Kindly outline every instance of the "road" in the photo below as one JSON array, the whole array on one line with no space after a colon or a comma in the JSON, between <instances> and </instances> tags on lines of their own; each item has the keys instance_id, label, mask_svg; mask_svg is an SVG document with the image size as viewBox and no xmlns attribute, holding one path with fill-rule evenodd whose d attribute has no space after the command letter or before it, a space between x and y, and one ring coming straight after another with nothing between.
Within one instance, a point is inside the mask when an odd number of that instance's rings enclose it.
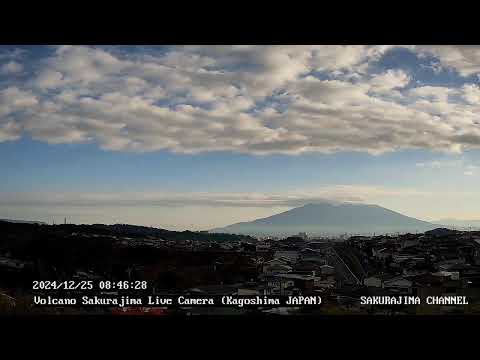
<instances>
[{"instance_id":1,"label":"road","mask_svg":"<svg viewBox=\"0 0 480 360\"><path fill-rule=\"evenodd\" d=\"M332 246L331 250L331 254L327 256L327 261L328 265L335 267L335 271L339 276L342 281L347 284L361 284L361 282L350 269L347 265L338 254Z\"/></svg>"},{"instance_id":2,"label":"road","mask_svg":"<svg viewBox=\"0 0 480 360\"><path fill-rule=\"evenodd\" d=\"M346 264L356 277L358 279L361 281L368 276L362 264L361 254L357 254L356 250L348 246L339 245L335 247L336 252L343 261Z\"/></svg>"}]
</instances>

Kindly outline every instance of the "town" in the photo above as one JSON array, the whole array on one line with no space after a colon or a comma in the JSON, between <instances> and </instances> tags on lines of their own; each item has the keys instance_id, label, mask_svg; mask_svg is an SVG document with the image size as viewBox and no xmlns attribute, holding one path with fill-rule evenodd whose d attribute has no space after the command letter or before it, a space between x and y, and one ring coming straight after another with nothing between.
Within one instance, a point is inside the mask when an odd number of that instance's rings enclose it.
<instances>
[{"instance_id":1,"label":"town","mask_svg":"<svg viewBox=\"0 0 480 360\"><path fill-rule=\"evenodd\" d=\"M33 296L48 296L48 290L32 292L32 280L146 280L152 288L152 297L167 295L202 296L266 295L301 296L321 299L318 306L281 307L273 305L253 307L207 307L189 306L174 308L143 309L143 313L196 315L209 314L260 314L264 315L287 314L333 315L350 314L474 314L480 312L480 232L438 228L424 233L379 235L352 235L341 238L311 236L306 233L284 237L258 237L198 232L171 232L159 229L132 226L58 225L19 224L0 222L4 236L0 242L0 313L47 313L51 314L126 313L130 308L88 307L40 307L34 305ZM365 301L365 298L407 298L410 301ZM456 297L463 301L431 301L436 297ZM118 291L109 289L103 293L117 295Z\"/></svg>"}]
</instances>

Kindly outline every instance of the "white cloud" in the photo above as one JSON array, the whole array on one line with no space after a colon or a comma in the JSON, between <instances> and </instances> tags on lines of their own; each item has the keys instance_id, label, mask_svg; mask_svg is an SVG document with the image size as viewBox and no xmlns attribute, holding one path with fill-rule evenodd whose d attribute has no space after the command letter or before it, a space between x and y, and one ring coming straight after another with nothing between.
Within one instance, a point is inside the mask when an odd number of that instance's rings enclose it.
<instances>
[{"instance_id":1,"label":"white cloud","mask_svg":"<svg viewBox=\"0 0 480 360\"><path fill-rule=\"evenodd\" d=\"M382 92L387 92L397 88L402 88L406 86L410 81L410 77L404 71L398 70L389 70L382 74L378 74L374 76L370 82L370 87L371 85L373 91Z\"/></svg>"},{"instance_id":2,"label":"white cloud","mask_svg":"<svg viewBox=\"0 0 480 360\"><path fill-rule=\"evenodd\" d=\"M403 196L432 196L429 193L411 189L399 189L360 185L325 185L313 189L284 191L280 193L243 193L195 192L188 193L164 192L89 193L63 193L59 192L51 193L0 193L0 202L5 205L18 206L168 206L198 206L221 207L258 207L262 208L283 207L298 207L308 203L326 201L355 202L369 202L380 197Z\"/></svg>"},{"instance_id":3,"label":"white cloud","mask_svg":"<svg viewBox=\"0 0 480 360\"><path fill-rule=\"evenodd\" d=\"M0 91L0 120L11 117L14 112L18 111L27 110L32 108L38 105L38 101L36 96L32 92L28 91L21 90L16 87L9 87Z\"/></svg>"},{"instance_id":4,"label":"white cloud","mask_svg":"<svg viewBox=\"0 0 480 360\"><path fill-rule=\"evenodd\" d=\"M435 61L434 61L429 64L430 65L420 64L421 69L422 68L431 70L434 74L438 74L445 70L444 69L440 63L441 62Z\"/></svg>"},{"instance_id":5,"label":"white cloud","mask_svg":"<svg viewBox=\"0 0 480 360\"><path fill-rule=\"evenodd\" d=\"M9 60L17 60L21 58L26 52L27 54L27 50L22 48L16 48L12 49L6 49L8 50L2 49L2 51L0 54L0 60L8 59Z\"/></svg>"},{"instance_id":6,"label":"white cloud","mask_svg":"<svg viewBox=\"0 0 480 360\"><path fill-rule=\"evenodd\" d=\"M469 163L464 159L458 159L454 160L435 160L427 162L420 162L415 164L416 167L421 168L429 169L433 169L437 171L440 169L445 169L449 171L454 171L458 173L462 173L467 176L471 176L475 174L476 169L478 168L477 165Z\"/></svg>"},{"instance_id":7,"label":"white cloud","mask_svg":"<svg viewBox=\"0 0 480 360\"><path fill-rule=\"evenodd\" d=\"M478 85L470 84L468 84L463 86L462 91L463 89L463 96L466 101L473 105L479 105L480 103L480 89Z\"/></svg>"},{"instance_id":8,"label":"white cloud","mask_svg":"<svg viewBox=\"0 0 480 360\"><path fill-rule=\"evenodd\" d=\"M5 121L0 123L0 142L5 141L15 140L19 138L21 133L21 130L19 126L16 122L12 121Z\"/></svg>"},{"instance_id":9,"label":"white cloud","mask_svg":"<svg viewBox=\"0 0 480 360\"><path fill-rule=\"evenodd\" d=\"M454 69L463 76L469 76L475 74L480 73L480 46L474 45L436 45L432 46L416 46L415 49L422 55L429 54L437 57L441 64Z\"/></svg>"},{"instance_id":10,"label":"white cloud","mask_svg":"<svg viewBox=\"0 0 480 360\"><path fill-rule=\"evenodd\" d=\"M475 174L478 167L476 165L470 164L466 166L465 167L464 175L469 176L473 176Z\"/></svg>"},{"instance_id":11,"label":"white cloud","mask_svg":"<svg viewBox=\"0 0 480 360\"><path fill-rule=\"evenodd\" d=\"M62 79L63 77L61 72L55 71L47 69L46 69L39 74L34 81L35 86L36 86L42 89L50 89L59 87L62 83Z\"/></svg>"},{"instance_id":12,"label":"white cloud","mask_svg":"<svg viewBox=\"0 0 480 360\"><path fill-rule=\"evenodd\" d=\"M1 66L0 72L3 74L16 74L22 72L23 68L23 67L20 63L13 61L9 61Z\"/></svg>"},{"instance_id":13,"label":"white cloud","mask_svg":"<svg viewBox=\"0 0 480 360\"><path fill-rule=\"evenodd\" d=\"M440 102L447 103L448 101L448 96L457 92L456 89L452 89L447 87L435 86L420 86L410 90L410 94L416 97L427 99Z\"/></svg>"},{"instance_id":14,"label":"white cloud","mask_svg":"<svg viewBox=\"0 0 480 360\"><path fill-rule=\"evenodd\" d=\"M79 46L60 46L49 57L39 62L29 81L0 91L15 100L2 100L4 105L0 111L0 122L18 137L23 130L37 139L51 143L96 142L101 148L118 151L153 151L164 149L175 152L194 153L209 151L227 151L256 154L349 151L364 151L374 154L401 149L421 148L461 152L463 148L478 148L480 141L478 87L469 84L460 89L426 86L405 90L411 79L406 72L393 69L374 75L368 73L369 65L393 47L386 46L188 46L157 54L123 54L119 51ZM315 76L319 71L333 74L335 78L328 80ZM3 130L2 141L12 136ZM8 94L16 89L17 94Z\"/></svg>"}]
</instances>

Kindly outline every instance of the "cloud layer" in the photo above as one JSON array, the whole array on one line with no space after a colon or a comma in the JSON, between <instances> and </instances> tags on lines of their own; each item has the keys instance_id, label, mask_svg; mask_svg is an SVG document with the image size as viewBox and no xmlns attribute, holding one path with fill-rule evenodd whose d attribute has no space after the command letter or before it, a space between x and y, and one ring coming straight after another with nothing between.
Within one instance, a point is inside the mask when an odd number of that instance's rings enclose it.
<instances>
[{"instance_id":1,"label":"cloud layer","mask_svg":"<svg viewBox=\"0 0 480 360\"><path fill-rule=\"evenodd\" d=\"M350 185L325 185L306 191L285 191L281 193L257 193L253 192L243 193L195 192L169 193L157 192L93 193L77 193L73 192L65 193L56 192L46 193L0 193L0 203L6 206L85 206L89 207L104 206L159 206L163 207L184 206L231 207L254 207L261 208L284 207L296 207L311 203L328 201L333 202L370 202L382 197L411 196L436 196L436 194L412 189L399 189L374 186Z\"/></svg>"},{"instance_id":2,"label":"cloud layer","mask_svg":"<svg viewBox=\"0 0 480 360\"><path fill-rule=\"evenodd\" d=\"M26 133L38 140L54 144L94 142L106 150L139 152L165 150L182 153L196 153L210 151L226 151L255 154L297 154L308 152L364 151L374 154L401 149L417 148L457 152L480 146L480 88L474 82L459 87L415 86L410 73L400 69L389 69L382 72L374 72L371 65L379 61L394 46L188 46L160 48L155 51L126 51L119 48L106 48L75 46L60 46L37 61L35 66L26 66L10 56L0 61L4 81L0 82L0 141L16 140ZM434 57L433 68L448 68L465 77L480 73L480 48L467 46L408 46L420 57Z\"/></svg>"},{"instance_id":3,"label":"cloud layer","mask_svg":"<svg viewBox=\"0 0 480 360\"><path fill-rule=\"evenodd\" d=\"M3 218L39 220L48 222L61 221L66 217L75 223L129 223L183 230L188 229L209 229L241 221L249 221L267 216L309 203L345 201L377 204L396 211L425 220L451 217L451 204L455 202L455 218L475 218L478 209L479 193L473 190L468 191L456 188L439 190L357 185L326 185L299 191L292 190L279 193L240 193L157 192L97 193L66 193L54 192L22 193L0 192L0 210Z\"/></svg>"}]
</instances>

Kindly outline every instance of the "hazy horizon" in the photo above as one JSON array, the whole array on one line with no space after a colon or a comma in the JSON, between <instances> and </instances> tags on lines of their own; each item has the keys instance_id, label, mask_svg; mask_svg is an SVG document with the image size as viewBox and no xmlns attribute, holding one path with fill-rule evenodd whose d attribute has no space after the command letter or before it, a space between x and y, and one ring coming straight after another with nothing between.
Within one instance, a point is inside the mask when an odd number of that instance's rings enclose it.
<instances>
[{"instance_id":1,"label":"hazy horizon","mask_svg":"<svg viewBox=\"0 0 480 360\"><path fill-rule=\"evenodd\" d=\"M177 230L205 230L270 216L321 199L375 204L417 219L433 222L445 219L459 221L479 221L480 139L480 46L338 46L0 46L0 218L62 223L65 216L71 223L128 223Z\"/></svg>"},{"instance_id":2,"label":"hazy horizon","mask_svg":"<svg viewBox=\"0 0 480 360\"><path fill-rule=\"evenodd\" d=\"M56 216L49 217L44 215L44 219L32 217L28 218L8 217L0 217L0 220L4 220L37 221L49 224L61 224L65 221L70 224L96 224L100 223L108 225L121 224L125 224L154 227L180 231L188 230L195 231L207 231L239 223L257 220L280 214L296 208L318 203L314 202L295 207L275 208L273 209L269 207L265 209L265 212L259 212L258 216L253 215L259 208L251 207L243 207L245 214L244 220L236 221L231 220L217 226L211 227L212 226L199 227L193 224L177 225L169 225L168 221L163 223L150 223L146 222L144 217L130 217L134 221L127 222L114 219L110 219L110 221L98 221L102 218L107 219L104 214L109 212L103 206L96 208L99 213L94 211L82 220L82 217L65 211L63 219ZM436 225L449 226L480 226L480 220L472 219L465 220L459 219L451 219L427 220L419 218L415 219L429 222ZM183 207L181 209L180 216L185 216L185 211L194 210L198 211L204 208ZM174 210L170 215L173 220L179 223ZM221 207L223 212L224 210L229 214L227 207ZM118 206L110 209L118 212ZM399 212L400 214L410 217L411 215ZM155 215L155 208L150 209ZM216 215L213 221L217 221L218 217ZM362 204L375 205L377 204L357 203ZM237 208L229 208L232 210L237 210ZM387 209L397 212L395 209ZM55 214L61 213L57 210ZM238 212L234 211L236 217Z\"/></svg>"}]
</instances>

